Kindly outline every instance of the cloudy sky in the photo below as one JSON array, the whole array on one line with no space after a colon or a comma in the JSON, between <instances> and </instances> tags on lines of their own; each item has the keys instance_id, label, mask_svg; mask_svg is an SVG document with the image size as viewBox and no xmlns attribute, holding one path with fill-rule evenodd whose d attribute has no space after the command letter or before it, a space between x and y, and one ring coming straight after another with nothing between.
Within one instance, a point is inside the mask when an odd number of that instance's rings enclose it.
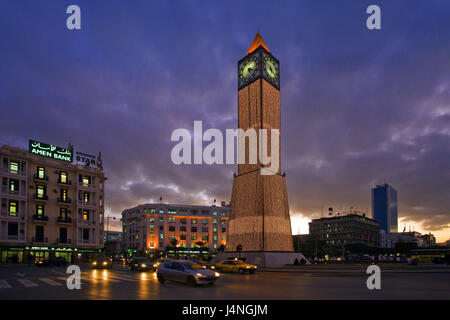
<instances>
[{"instance_id":1,"label":"cloudy sky","mask_svg":"<svg viewBox=\"0 0 450 320\"><path fill-rule=\"evenodd\" d=\"M289 200L294 233L308 233L308 219L320 217L321 207L371 209L371 186L386 181L399 191L400 230L407 226L423 232L433 232L441 242L450 238L450 4L447 0L423 1L297 1L210 1L64 0L44 1L2 0L0 4L0 143L27 148L29 138L65 147L70 139L78 150L94 154L102 152L108 178L106 198L108 213L119 216L123 209L142 203L158 201L161 195L165 202L185 204L212 204L213 199L230 201L234 165L173 165L169 154L175 143L170 141L172 130L179 128L192 129L194 120L202 120L204 128L235 128L237 124L237 61L244 56L258 28L270 50L281 62L282 140L282 166L287 175ZM81 8L82 30L70 31L66 28L66 7L77 3ZM381 6L382 30L366 29L366 9L371 3Z\"/></svg>"}]
</instances>

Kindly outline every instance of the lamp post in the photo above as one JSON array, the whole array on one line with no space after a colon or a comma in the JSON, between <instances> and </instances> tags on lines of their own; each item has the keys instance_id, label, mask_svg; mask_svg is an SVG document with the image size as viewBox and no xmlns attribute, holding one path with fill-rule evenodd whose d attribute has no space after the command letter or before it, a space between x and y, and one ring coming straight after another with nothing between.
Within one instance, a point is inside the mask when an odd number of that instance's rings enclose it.
<instances>
[{"instance_id":1,"label":"lamp post","mask_svg":"<svg viewBox=\"0 0 450 320\"><path fill-rule=\"evenodd\" d=\"M117 218L115 217L108 216L106 217L107 221L106 240L105 247L105 251L107 251L107 242L108 244L109 238L109 219L112 218L114 220ZM109 252L105 252L107 253Z\"/></svg>"}]
</instances>

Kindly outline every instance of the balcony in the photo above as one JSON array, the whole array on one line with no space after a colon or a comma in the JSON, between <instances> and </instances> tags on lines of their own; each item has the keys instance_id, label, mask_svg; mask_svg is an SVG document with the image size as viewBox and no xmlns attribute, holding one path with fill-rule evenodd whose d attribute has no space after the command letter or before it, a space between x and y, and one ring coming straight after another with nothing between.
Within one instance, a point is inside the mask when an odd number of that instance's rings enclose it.
<instances>
[{"instance_id":1,"label":"balcony","mask_svg":"<svg viewBox=\"0 0 450 320\"><path fill-rule=\"evenodd\" d=\"M10 189L6 187L2 187L1 189L1 193L5 195L8 195L18 197L26 197L26 193L25 191L11 190Z\"/></svg>"},{"instance_id":2,"label":"balcony","mask_svg":"<svg viewBox=\"0 0 450 320\"><path fill-rule=\"evenodd\" d=\"M65 199L61 197L58 197L57 199L57 203L60 204L66 205L71 204L71 199L69 198L65 198Z\"/></svg>"},{"instance_id":3,"label":"balcony","mask_svg":"<svg viewBox=\"0 0 450 320\"><path fill-rule=\"evenodd\" d=\"M66 224L70 224L72 223L72 219L69 217L63 217L59 216L58 218L57 216L57 223Z\"/></svg>"},{"instance_id":4,"label":"balcony","mask_svg":"<svg viewBox=\"0 0 450 320\"><path fill-rule=\"evenodd\" d=\"M32 237L32 242L35 243L39 243L44 244L48 243L48 239L47 237L43 238L40 238Z\"/></svg>"},{"instance_id":5,"label":"balcony","mask_svg":"<svg viewBox=\"0 0 450 320\"><path fill-rule=\"evenodd\" d=\"M25 212L22 210L18 212L12 213L7 209L6 208L2 208L0 214L1 217L4 218L14 219L23 220L25 219Z\"/></svg>"},{"instance_id":6,"label":"balcony","mask_svg":"<svg viewBox=\"0 0 450 320\"><path fill-rule=\"evenodd\" d=\"M81 218L79 218L77 222L78 224L83 225L90 226L88 225L94 226L96 225L96 221L92 219L91 221L91 219L85 220Z\"/></svg>"},{"instance_id":7,"label":"balcony","mask_svg":"<svg viewBox=\"0 0 450 320\"><path fill-rule=\"evenodd\" d=\"M91 246L95 246L96 244L97 243L93 240L80 239L82 240L78 240L78 244Z\"/></svg>"},{"instance_id":8,"label":"balcony","mask_svg":"<svg viewBox=\"0 0 450 320\"><path fill-rule=\"evenodd\" d=\"M15 175L26 176L26 171L24 170L20 170L14 171L16 170L11 170L11 169L7 167L3 167L2 169L2 173L6 174Z\"/></svg>"},{"instance_id":9,"label":"balcony","mask_svg":"<svg viewBox=\"0 0 450 320\"><path fill-rule=\"evenodd\" d=\"M35 214L34 216L33 214L33 219L34 221L38 221L47 222L48 220L48 216L43 215L39 215Z\"/></svg>"},{"instance_id":10,"label":"balcony","mask_svg":"<svg viewBox=\"0 0 450 320\"><path fill-rule=\"evenodd\" d=\"M63 239L65 240L58 238L57 239L57 244L60 245L66 245L71 244L71 239Z\"/></svg>"},{"instance_id":11,"label":"balcony","mask_svg":"<svg viewBox=\"0 0 450 320\"><path fill-rule=\"evenodd\" d=\"M48 182L48 177L47 175L39 176L38 174L34 174L34 179L35 181Z\"/></svg>"},{"instance_id":12,"label":"balcony","mask_svg":"<svg viewBox=\"0 0 450 320\"><path fill-rule=\"evenodd\" d=\"M72 186L72 181L68 180L67 180L64 182L62 182L61 178L58 178L58 184L64 186Z\"/></svg>"},{"instance_id":13,"label":"balcony","mask_svg":"<svg viewBox=\"0 0 450 320\"><path fill-rule=\"evenodd\" d=\"M96 205L96 201L94 200L86 201L82 200L78 200L78 204L81 206L95 207Z\"/></svg>"},{"instance_id":14,"label":"balcony","mask_svg":"<svg viewBox=\"0 0 450 320\"><path fill-rule=\"evenodd\" d=\"M78 188L80 189L84 189L95 190L97 187L97 185L92 183L91 184L87 184L82 182L78 182L77 185Z\"/></svg>"},{"instance_id":15,"label":"balcony","mask_svg":"<svg viewBox=\"0 0 450 320\"><path fill-rule=\"evenodd\" d=\"M41 195L37 194L33 194L33 199L37 201L43 201L47 202L48 200L48 196L47 194Z\"/></svg>"}]
</instances>

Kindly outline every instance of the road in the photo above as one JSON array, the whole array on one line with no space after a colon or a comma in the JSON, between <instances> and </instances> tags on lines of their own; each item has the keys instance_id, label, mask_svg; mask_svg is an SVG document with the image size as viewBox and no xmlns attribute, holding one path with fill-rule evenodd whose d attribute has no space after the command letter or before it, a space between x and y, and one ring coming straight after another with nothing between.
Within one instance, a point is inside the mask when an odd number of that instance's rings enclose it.
<instances>
[{"instance_id":1,"label":"road","mask_svg":"<svg viewBox=\"0 0 450 320\"><path fill-rule=\"evenodd\" d=\"M157 281L155 273L147 272L141 273L128 271L124 266L117 265L111 270L91 270L88 265L82 266L81 290L69 290L66 285L67 274L65 267L37 267L36 266L0 267L0 299L153 299L199 299L203 300L214 299L226 300L231 299L250 299L254 300L267 299L418 299L450 299L450 273L386 273L381 275L381 290L368 290L366 286L367 275L351 273L299 273L277 272L258 272L252 275L223 274L214 286L192 287L179 283L168 282L162 285Z\"/></svg>"}]
</instances>

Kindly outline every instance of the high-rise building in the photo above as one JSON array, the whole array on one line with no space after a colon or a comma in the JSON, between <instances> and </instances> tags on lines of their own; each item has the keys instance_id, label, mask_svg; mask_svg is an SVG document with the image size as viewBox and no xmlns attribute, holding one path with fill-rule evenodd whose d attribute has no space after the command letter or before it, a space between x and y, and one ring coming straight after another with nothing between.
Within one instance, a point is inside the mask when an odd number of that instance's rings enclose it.
<instances>
[{"instance_id":1,"label":"high-rise building","mask_svg":"<svg viewBox=\"0 0 450 320\"><path fill-rule=\"evenodd\" d=\"M66 258L69 262L89 260L100 252L103 247L104 183L106 179L100 161L96 163L92 159L80 165L74 157L72 148L62 148L30 140L29 150L4 145L0 147L0 179L1 183L0 196L0 262L22 262L45 259L61 256Z\"/></svg>"},{"instance_id":2,"label":"high-rise building","mask_svg":"<svg viewBox=\"0 0 450 320\"><path fill-rule=\"evenodd\" d=\"M372 210L373 218L380 223L380 230L384 230L387 234L388 233L398 232L398 200L397 191L391 186L387 184L377 185L372 189Z\"/></svg>"},{"instance_id":3,"label":"high-rise building","mask_svg":"<svg viewBox=\"0 0 450 320\"><path fill-rule=\"evenodd\" d=\"M178 248L184 248L184 250L179 250L184 254L198 253L198 243L201 242L212 251L218 250L221 245L225 245L227 240L227 232L230 206L205 206L162 204L144 204L133 208L127 209L122 212L122 224L123 228L122 239L124 249L127 249L151 252L164 251L166 247L171 245L171 240L176 239Z\"/></svg>"}]
</instances>

